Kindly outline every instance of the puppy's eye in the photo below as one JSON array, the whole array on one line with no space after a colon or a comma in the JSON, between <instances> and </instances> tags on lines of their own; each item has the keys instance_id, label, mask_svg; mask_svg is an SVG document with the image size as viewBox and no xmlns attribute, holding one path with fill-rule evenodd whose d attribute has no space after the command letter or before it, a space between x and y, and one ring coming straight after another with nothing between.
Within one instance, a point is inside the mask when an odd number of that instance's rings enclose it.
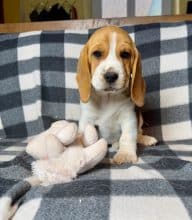
<instances>
[{"instance_id":1,"label":"puppy's eye","mask_svg":"<svg viewBox=\"0 0 192 220\"><path fill-rule=\"evenodd\" d=\"M95 51L93 52L93 56L97 57L95 58L100 58L102 56L102 52L100 51Z\"/></svg>"},{"instance_id":2,"label":"puppy's eye","mask_svg":"<svg viewBox=\"0 0 192 220\"><path fill-rule=\"evenodd\" d=\"M126 59L130 58L130 53L126 51L123 51L120 53L120 57L124 59Z\"/></svg>"}]
</instances>

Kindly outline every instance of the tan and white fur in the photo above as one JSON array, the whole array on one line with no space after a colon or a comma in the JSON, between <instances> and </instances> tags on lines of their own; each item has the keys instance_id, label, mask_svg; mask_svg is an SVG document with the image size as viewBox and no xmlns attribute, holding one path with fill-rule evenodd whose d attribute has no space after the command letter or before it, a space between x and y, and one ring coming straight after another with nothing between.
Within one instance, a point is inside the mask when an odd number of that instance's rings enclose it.
<instances>
[{"instance_id":1,"label":"tan and white fur","mask_svg":"<svg viewBox=\"0 0 192 220\"><path fill-rule=\"evenodd\" d=\"M102 136L110 143L117 147L118 150L113 159L113 162L119 164L128 162L137 163L137 156L136 152L137 148L137 142L146 145L152 145L156 143L156 139L149 136L143 135L141 127L143 123L141 115L137 118L135 111L135 105L139 107L144 106L145 86L145 82L142 76L141 62L140 55L135 45L126 31L115 26L107 26L96 31L89 40L82 50L81 53L78 64L77 79L81 101L81 115L79 125L81 133L83 132L86 124L89 123L99 126L99 130Z\"/></svg>"}]
</instances>

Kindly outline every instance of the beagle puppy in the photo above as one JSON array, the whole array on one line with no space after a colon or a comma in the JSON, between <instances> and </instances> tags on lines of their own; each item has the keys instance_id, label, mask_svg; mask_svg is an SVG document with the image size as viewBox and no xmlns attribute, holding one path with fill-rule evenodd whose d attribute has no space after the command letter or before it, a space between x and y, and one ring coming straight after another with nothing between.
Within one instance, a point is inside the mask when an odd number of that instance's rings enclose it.
<instances>
[{"instance_id":1,"label":"beagle puppy","mask_svg":"<svg viewBox=\"0 0 192 220\"><path fill-rule=\"evenodd\" d=\"M142 134L142 123L143 125L141 114L138 119L135 110L135 105L139 107L143 106L146 87L145 82L142 76L141 61L140 55L134 43L126 31L116 26L106 26L95 31L81 51L77 69L77 81L81 102L81 115L79 123L80 132L83 132L87 123L100 126L98 127L102 137L119 149L112 160L115 163L120 164L128 162L134 163L137 162L137 156L136 152L137 148L137 142L148 146L156 143L156 139Z\"/></svg>"}]
</instances>

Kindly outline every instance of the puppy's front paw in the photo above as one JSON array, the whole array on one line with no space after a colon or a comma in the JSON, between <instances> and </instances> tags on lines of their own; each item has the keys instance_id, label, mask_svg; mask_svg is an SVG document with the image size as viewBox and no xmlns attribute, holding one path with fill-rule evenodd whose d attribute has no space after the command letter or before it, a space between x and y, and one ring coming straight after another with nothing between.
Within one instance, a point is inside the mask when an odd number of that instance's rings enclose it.
<instances>
[{"instance_id":1,"label":"puppy's front paw","mask_svg":"<svg viewBox=\"0 0 192 220\"><path fill-rule=\"evenodd\" d=\"M114 164L118 164L129 163L136 163L138 159L136 153L132 153L124 151L118 151L113 158L112 161Z\"/></svg>"},{"instance_id":2,"label":"puppy's front paw","mask_svg":"<svg viewBox=\"0 0 192 220\"><path fill-rule=\"evenodd\" d=\"M117 150L119 149L119 142L114 142L112 145L113 148Z\"/></svg>"}]
</instances>

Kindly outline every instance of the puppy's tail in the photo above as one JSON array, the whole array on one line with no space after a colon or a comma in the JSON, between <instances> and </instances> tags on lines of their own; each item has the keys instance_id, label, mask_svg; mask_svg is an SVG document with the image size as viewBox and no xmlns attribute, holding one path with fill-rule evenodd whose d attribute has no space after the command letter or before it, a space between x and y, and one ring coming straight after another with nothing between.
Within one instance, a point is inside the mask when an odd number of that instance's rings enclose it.
<instances>
[{"instance_id":1,"label":"puppy's tail","mask_svg":"<svg viewBox=\"0 0 192 220\"><path fill-rule=\"evenodd\" d=\"M30 176L19 182L15 185L0 198L0 220L6 220L11 219L19 207L23 200L24 195L34 186L40 185L41 183L37 176Z\"/></svg>"}]
</instances>

